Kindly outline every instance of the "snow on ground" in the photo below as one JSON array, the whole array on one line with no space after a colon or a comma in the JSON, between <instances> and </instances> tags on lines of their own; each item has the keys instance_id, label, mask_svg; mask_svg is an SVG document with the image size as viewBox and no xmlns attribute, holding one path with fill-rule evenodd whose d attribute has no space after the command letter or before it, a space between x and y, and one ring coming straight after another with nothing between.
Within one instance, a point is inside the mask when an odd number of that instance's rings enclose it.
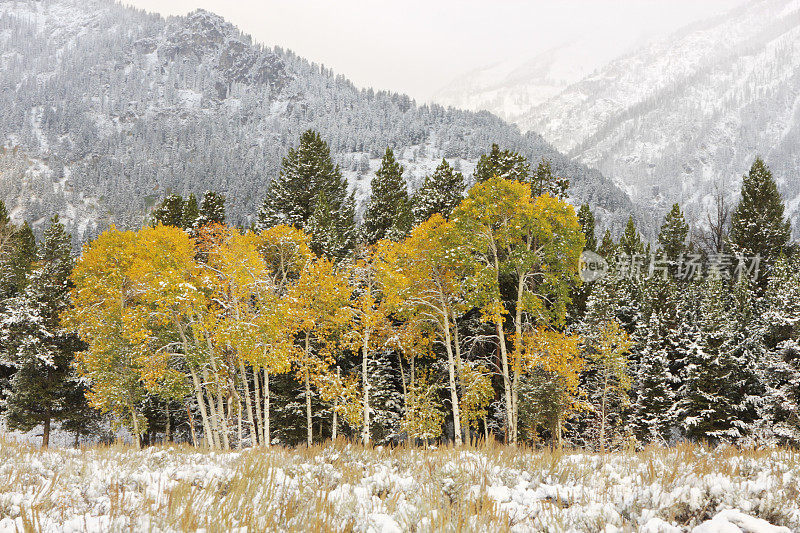
<instances>
[{"instance_id":1,"label":"snow on ground","mask_svg":"<svg viewBox=\"0 0 800 533\"><path fill-rule=\"evenodd\" d=\"M219 453L183 448L150 448L140 451L124 447L42 450L0 439L0 532L10 531L337 531L346 530L383 532L406 531L619 531L719 533L781 533L800 530L800 453L786 450L752 451L724 448L711 451L687 445L667 450L649 449L637 454L561 454L496 446L479 449L365 449L351 445L290 449L278 448Z\"/></svg>"}]
</instances>

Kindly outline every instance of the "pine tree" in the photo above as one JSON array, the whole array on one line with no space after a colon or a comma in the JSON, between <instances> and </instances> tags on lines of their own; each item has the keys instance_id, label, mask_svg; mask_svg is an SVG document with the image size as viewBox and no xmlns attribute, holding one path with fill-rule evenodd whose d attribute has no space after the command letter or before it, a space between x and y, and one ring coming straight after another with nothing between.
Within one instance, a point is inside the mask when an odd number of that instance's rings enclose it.
<instances>
[{"instance_id":1,"label":"pine tree","mask_svg":"<svg viewBox=\"0 0 800 533\"><path fill-rule=\"evenodd\" d=\"M570 183L568 179L554 176L552 170L552 163L548 160L542 159L533 172L530 178L532 193L534 197L548 194L560 199L564 199L568 196L567 193Z\"/></svg>"},{"instance_id":2,"label":"pine tree","mask_svg":"<svg viewBox=\"0 0 800 533\"><path fill-rule=\"evenodd\" d=\"M19 229L15 229L9 238L9 244L0 254L0 299L10 298L18 294L24 287L36 256L36 243L35 236L26 221Z\"/></svg>"},{"instance_id":3,"label":"pine tree","mask_svg":"<svg viewBox=\"0 0 800 533\"><path fill-rule=\"evenodd\" d=\"M750 256L758 255L765 260L775 259L785 251L791 234L790 223L785 217L783 201L771 172L759 156L754 162L749 172L743 179L741 198L732 215L731 229L729 238L735 252Z\"/></svg>"},{"instance_id":4,"label":"pine tree","mask_svg":"<svg viewBox=\"0 0 800 533\"><path fill-rule=\"evenodd\" d=\"M780 444L800 446L800 264L797 258L790 259L780 258L771 274L765 295L765 308L762 316L765 343L768 351L764 374L765 402L761 411L767 435Z\"/></svg>"},{"instance_id":5,"label":"pine tree","mask_svg":"<svg viewBox=\"0 0 800 533\"><path fill-rule=\"evenodd\" d=\"M426 177L422 186L413 197L413 212L415 226L430 218L433 214L438 213L445 217L449 217L455 207L463 200L465 189L465 181L461 172L455 171L444 158L433 174Z\"/></svg>"},{"instance_id":6,"label":"pine tree","mask_svg":"<svg viewBox=\"0 0 800 533\"><path fill-rule=\"evenodd\" d=\"M184 201L180 195L173 194L166 197L153 211L151 215L153 226L161 225L177 227L182 227L183 223Z\"/></svg>"},{"instance_id":7,"label":"pine tree","mask_svg":"<svg viewBox=\"0 0 800 533\"><path fill-rule=\"evenodd\" d=\"M490 153L481 156L477 164L474 174L475 181L478 183L484 182L495 176L504 179L526 182L530 181L531 173L530 166L525 157L515 152L508 150L500 151L498 144L493 144Z\"/></svg>"},{"instance_id":8,"label":"pine tree","mask_svg":"<svg viewBox=\"0 0 800 533\"><path fill-rule=\"evenodd\" d=\"M630 216L626 225L624 232L619 241L619 251L624 254L630 256L642 254L645 252L645 248L639 233L637 230L632 216Z\"/></svg>"},{"instance_id":9,"label":"pine tree","mask_svg":"<svg viewBox=\"0 0 800 533\"><path fill-rule=\"evenodd\" d=\"M283 161L279 177L271 183L267 196L259 213L255 229L259 231L282 224L305 230L315 235L317 253L331 254L331 258L341 258L350 253L355 245L355 197L347 192L347 184L338 166L334 165L328 146L317 132L308 129L301 137L299 147L290 149Z\"/></svg>"},{"instance_id":10,"label":"pine tree","mask_svg":"<svg viewBox=\"0 0 800 533\"><path fill-rule=\"evenodd\" d=\"M183 204L181 216L181 227L188 230L194 227L200 214L199 206L195 196L192 192Z\"/></svg>"},{"instance_id":11,"label":"pine tree","mask_svg":"<svg viewBox=\"0 0 800 533\"><path fill-rule=\"evenodd\" d=\"M640 357L635 387L635 403L633 407L633 417L636 436L640 441L647 442L664 443L668 441L671 427L670 412L674 404L674 396L671 384L669 357L662 335L662 322L657 314L653 314L646 330L647 340Z\"/></svg>"},{"instance_id":12,"label":"pine tree","mask_svg":"<svg viewBox=\"0 0 800 533\"><path fill-rule=\"evenodd\" d=\"M659 233L658 240L660 247L660 253L664 254L669 261L674 262L686 251L687 247L686 241L689 229L679 205L676 203L667 215Z\"/></svg>"},{"instance_id":13,"label":"pine tree","mask_svg":"<svg viewBox=\"0 0 800 533\"><path fill-rule=\"evenodd\" d=\"M686 373L680 402L677 408L679 418L688 437L692 439L706 439L714 441L734 441L742 436L733 380L735 362L725 345L730 335L729 322L731 318L727 310L728 304L722 280L719 275L711 275L702 285L702 299L700 303L700 341L692 344L687 355Z\"/></svg>"},{"instance_id":14,"label":"pine tree","mask_svg":"<svg viewBox=\"0 0 800 533\"><path fill-rule=\"evenodd\" d=\"M616 255L617 251L617 245L615 244L612 236L610 230L606 230L603 236L601 243L597 249L597 253L607 260L612 259Z\"/></svg>"},{"instance_id":15,"label":"pine tree","mask_svg":"<svg viewBox=\"0 0 800 533\"><path fill-rule=\"evenodd\" d=\"M211 224L225 224L225 197L213 191L205 191L199 210L199 214L195 221L195 227L198 228ZM181 216L182 219L182 211Z\"/></svg>"},{"instance_id":16,"label":"pine tree","mask_svg":"<svg viewBox=\"0 0 800 533\"><path fill-rule=\"evenodd\" d=\"M597 251L597 240L595 226L595 218L588 204L583 204L580 208L577 215L581 228L586 240L585 249L592 251Z\"/></svg>"},{"instance_id":17,"label":"pine tree","mask_svg":"<svg viewBox=\"0 0 800 533\"><path fill-rule=\"evenodd\" d=\"M85 404L82 385L74 376L70 366L75 353L84 347L75 334L62 327L59 315L69 307L69 288L68 279L73 263L71 256L71 238L54 216L38 251L36 267L29 276L29 281L23 293L14 298L2 316L3 332L1 340L3 356L16 370L11 381L11 387L6 399L7 407L6 419L10 427L27 431L41 424L44 428L42 446L48 447L51 421L69 419L73 411L81 411Z\"/></svg>"},{"instance_id":18,"label":"pine tree","mask_svg":"<svg viewBox=\"0 0 800 533\"><path fill-rule=\"evenodd\" d=\"M379 169L372 183L372 194L364 215L362 230L363 241L368 245L374 245L380 240L386 238L391 229L396 236L403 237L410 229L410 225L407 212L409 200L406 184L402 176L404 169L395 159L394 154L391 148L387 148Z\"/></svg>"}]
</instances>

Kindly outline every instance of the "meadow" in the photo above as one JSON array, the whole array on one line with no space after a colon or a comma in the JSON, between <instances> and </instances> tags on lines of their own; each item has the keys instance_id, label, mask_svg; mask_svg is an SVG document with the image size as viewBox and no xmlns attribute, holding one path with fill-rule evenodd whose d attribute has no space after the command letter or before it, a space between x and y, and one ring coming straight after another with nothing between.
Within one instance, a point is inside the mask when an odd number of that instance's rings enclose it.
<instances>
[{"instance_id":1,"label":"meadow","mask_svg":"<svg viewBox=\"0 0 800 533\"><path fill-rule=\"evenodd\" d=\"M642 451L600 454L507 447L496 443L478 447L368 448L339 441L309 448L254 448L243 451L213 452L178 446L137 449L121 446L45 450L5 440L0 441L0 531L292 531L315 532L340 531L524 531L769 532L800 531L800 453L788 449L746 450L733 447L708 448L687 444L671 448L647 448Z\"/></svg>"}]
</instances>

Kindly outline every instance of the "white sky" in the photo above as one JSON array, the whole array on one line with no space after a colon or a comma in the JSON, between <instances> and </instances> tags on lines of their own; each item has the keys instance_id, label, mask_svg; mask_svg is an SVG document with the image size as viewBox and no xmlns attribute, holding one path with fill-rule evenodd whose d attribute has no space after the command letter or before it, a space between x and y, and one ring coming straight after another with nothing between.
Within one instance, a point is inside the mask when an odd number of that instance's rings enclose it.
<instances>
[{"instance_id":1,"label":"white sky","mask_svg":"<svg viewBox=\"0 0 800 533\"><path fill-rule=\"evenodd\" d=\"M322 63L347 77L359 86L404 92L423 102L458 75L501 60L525 59L571 40L586 39L600 47L663 35L686 24L727 10L744 0L397 0L390 2L378 0L122 0L127 4L166 15L183 14L200 7L219 14L262 43L288 48L311 61Z\"/></svg>"}]
</instances>

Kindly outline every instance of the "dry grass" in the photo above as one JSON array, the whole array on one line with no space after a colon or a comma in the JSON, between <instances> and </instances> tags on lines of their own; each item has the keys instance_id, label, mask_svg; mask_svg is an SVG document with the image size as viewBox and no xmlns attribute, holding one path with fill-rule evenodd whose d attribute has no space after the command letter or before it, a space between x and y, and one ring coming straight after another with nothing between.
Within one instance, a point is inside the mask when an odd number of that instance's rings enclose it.
<instances>
[{"instance_id":1,"label":"dry grass","mask_svg":"<svg viewBox=\"0 0 800 533\"><path fill-rule=\"evenodd\" d=\"M724 509L735 508L793 530L800 530L800 453L788 450L709 449L685 444L671 449L649 448L639 453L591 454L510 448L495 444L476 448L424 448L368 449L343 443L296 449L275 448L216 454L185 447L152 448L141 451L118 446L45 451L0 440L0 529L35 531L95 530L102 531L299 531L310 532L382 530L424 531L599 530L609 523L624 531L636 531L655 518L687 530Z\"/></svg>"}]
</instances>

